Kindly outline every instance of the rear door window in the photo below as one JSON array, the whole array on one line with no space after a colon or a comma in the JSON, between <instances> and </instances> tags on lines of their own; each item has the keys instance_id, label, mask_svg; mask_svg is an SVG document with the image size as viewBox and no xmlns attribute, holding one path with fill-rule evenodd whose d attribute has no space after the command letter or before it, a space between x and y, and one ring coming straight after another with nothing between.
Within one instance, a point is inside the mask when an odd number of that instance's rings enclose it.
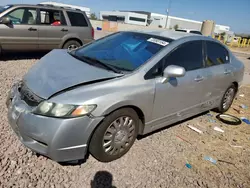
<instances>
[{"instance_id":1,"label":"rear door window","mask_svg":"<svg viewBox=\"0 0 250 188\"><path fill-rule=\"evenodd\" d=\"M217 43L210 41L206 41L206 49L207 53L205 62L206 66L207 67L219 65L227 63L229 63L229 54L226 48L225 48L221 45Z\"/></svg>"},{"instance_id":2,"label":"rear door window","mask_svg":"<svg viewBox=\"0 0 250 188\"><path fill-rule=\"evenodd\" d=\"M88 27L88 24L85 17L82 13L73 12L67 11L68 16L72 26L81 27Z\"/></svg>"},{"instance_id":3,"label":"rear door window","mask_svg":"<svg viewBox=\"0 0 250 188\"><path fill-rule=\"evenodd\" d=\"M40 21L41 25L59 26L62 26L67 25L66 22L63 12L58 10L42 9L40 11Z\"/></svg>"}]
</instances>

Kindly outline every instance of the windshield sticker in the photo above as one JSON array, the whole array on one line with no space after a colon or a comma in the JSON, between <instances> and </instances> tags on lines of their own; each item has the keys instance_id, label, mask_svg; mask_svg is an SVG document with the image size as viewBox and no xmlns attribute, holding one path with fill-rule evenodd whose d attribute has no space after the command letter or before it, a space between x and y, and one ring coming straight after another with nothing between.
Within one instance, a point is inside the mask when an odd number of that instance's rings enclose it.
<instances>
[{"instance_id":1,"label":"windshield sticker","mask_svg":"<svg viewBox=\"0 0 250 188\"><path fill-rule=\"evenodd\" d=\"M165 46L169 44L168 42L154 38L151 38L146 41L150 42L161 45L161 46Z\"/></svg>"}]
</instances>

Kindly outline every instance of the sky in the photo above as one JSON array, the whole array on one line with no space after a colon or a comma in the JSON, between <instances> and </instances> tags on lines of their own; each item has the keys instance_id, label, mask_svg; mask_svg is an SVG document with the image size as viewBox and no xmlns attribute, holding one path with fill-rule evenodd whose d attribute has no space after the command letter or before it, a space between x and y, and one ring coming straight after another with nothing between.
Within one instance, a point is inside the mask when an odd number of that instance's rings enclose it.
<instances>
[{"instance_id":1,"label":"sky","mask_svg":"<svg viewBox=\"0 0 250 188\"><path fill-rule=\"evenodd\" d=\"M173 16L200 21L207 20L214 20L217 24L230 26L230 30L231 30L237 33L246 33L250 34L250 0L171 0L171 5L169 11L169 15ZM99 11L126 10L140 10L152 12L157 13L166 14L167 9L169 0L53 0L56 2L66 3L76 5L89 7L92 13L94 11L99 18ZM44 0L0 0L0 5L15 3L29 3L36 4Z\"/></svg>"}]
</instances>

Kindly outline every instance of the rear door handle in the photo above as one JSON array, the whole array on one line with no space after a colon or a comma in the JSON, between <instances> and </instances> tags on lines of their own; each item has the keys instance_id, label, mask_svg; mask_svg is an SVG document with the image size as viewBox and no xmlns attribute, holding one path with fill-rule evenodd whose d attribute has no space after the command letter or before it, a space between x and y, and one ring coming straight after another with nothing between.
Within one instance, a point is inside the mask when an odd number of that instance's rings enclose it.
<instances>
[{"instance_id":1,"label":"rear door handle","mask_svg":"<svg viewBox=\"0 0 250 188\"><path fill-rule=\"evenodd\" d=\"M31 31L37 31L37 29L35 28L30 27L28 30Z\"/></svg>"},{"instance_id":2,"label":"rear door handle","mask_svg":"<svg viewBox=\"0 0 250 188\"><path fill-rule=\"evenodd\" d=\"M198 76L194 79L196 82L200 82L205 79L203 78L205 77Z\"/></svg>"},{"instance_id":3,"label":"rear door handle","mask_svg":"<svg viewBox=\"0 0 250 188\"><path fill-rule=\"evenodd\" d=\"M63 32L67 32L69 30L64 28L60 30Z\"/></svg>"}]
</instances>

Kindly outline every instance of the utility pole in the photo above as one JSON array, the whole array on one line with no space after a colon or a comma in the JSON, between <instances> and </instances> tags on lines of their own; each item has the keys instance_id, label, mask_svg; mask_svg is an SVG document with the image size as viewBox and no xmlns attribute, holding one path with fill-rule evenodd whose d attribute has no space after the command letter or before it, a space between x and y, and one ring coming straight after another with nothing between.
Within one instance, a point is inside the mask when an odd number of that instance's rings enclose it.
<instances>
[{"instance_id":1,"label":"utility pole","mask_svg":"<svg viewBox=\"0 0 250 188\"><path fill-rule=\"evenodd\" d=\"M171 1L173 0L168 0L168 7L166 12L167 12L166 24L165 28L167 28L168 20L169 16L169 12L171 5Z\"/></svg>"}]
</instances>

